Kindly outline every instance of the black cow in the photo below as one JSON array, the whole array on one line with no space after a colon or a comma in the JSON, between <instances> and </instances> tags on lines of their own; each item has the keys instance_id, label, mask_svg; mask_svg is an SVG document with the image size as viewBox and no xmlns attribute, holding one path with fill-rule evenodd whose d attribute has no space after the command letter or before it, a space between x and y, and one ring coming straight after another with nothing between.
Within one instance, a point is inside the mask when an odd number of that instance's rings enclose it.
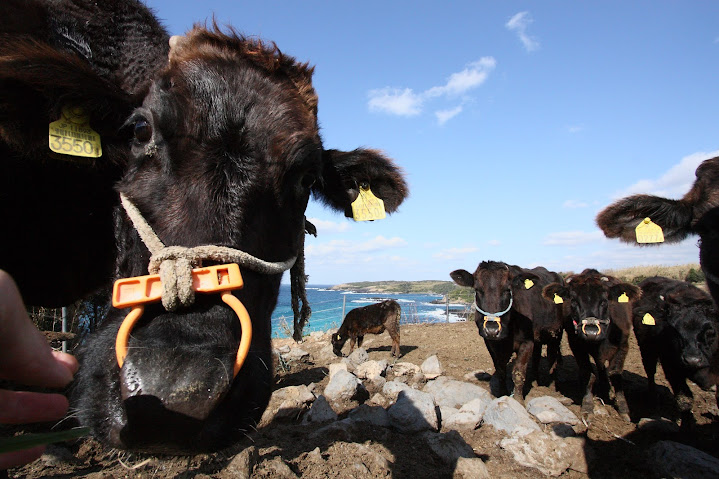
<instances>
[{"instance_id":1,"label":"black cow","mask_svg":"<svg viewBox=\"0 0 719 479\"><path fill-rule=\"evenodd\" d=\"M596 219L597 224L608 238L618 238L631 244L638 244L635 229L646 217L662 228L665 241L671 243L680 241L691 235L699 235L699 260L706 279L709 290L716 304L719 304L719 156L701 162L696 171L696 179L691 189L679 201L650 195L634 195L617 201L600 212ZM715 381L719 381L719 353L712 360L710 371Z\"/></svg>"},{"instance_id":2,"label":"black cow","mask_svg":"<svg viewBox=\"0 0 719 479\"><path fill-rule=\"evenodd\" d=\"M149 10L137 0L98 2L91 0L2 0L0 9L0 219L7 229L0 237L0 267L14 274L27 301L46 304L70 302L111 279L161 273L164 305L149 303L130 334L117 334L128 310L112 310L83 352L73 398L78 417L103 442L117 448L151 452L182 453L216 450L241 439L260 419L272 392L271 314L276 304L282 273L296 262L305 232L304 212L311 194L336 210L347 212L363 187L371 190L391 213L408 193L400 170L379 152L362 149L346 152L324 149L319 132L316 94L311 81L313 69L280 52L275 45L244 37L230 29L196 26L183 37L170 38ZM194 293L190 268L239 262L245 287L222 296ZM238 346L250 331L238 321L237 307L238 298L248 311L253 331L248 355L239 369ZM82 159L62 153L98 152L89 128L99 133L102 157ZM48 133L48 126L63 116L63 126ZM119 208L118 192L125 198ZM79 138L69 134L82 129Z\"/></svg>"},{"instance_id":3,"label":"black cow","mask_svg":"<svg viewBox=\"0 0 719 479\"><path fill-rule=\"evenodd\" d=\"M586 269L582 273L569 276L564 283L555 283L547 285L542 292L548 302L556 302L558 296L562 300L564 323L564 328L567 332L568 341L579 368L580 387L583 392L582 412L585 417L593 412L593 388L595 381L599 379L598 385L604 388L613 388L615 396L615 405L619 413L625 420L629 421L629 411L623 390L622 373L629 348L629 336L631 332L631 304L641 298L641 290L632 284L622 282L613 276L604 275L593 269ZM590 357L594 359L597 374L592 373Z\"/></svg>"},{"instance_id":4,"label":"black cow","mask_svg":"<svg viewBox=\"0 0 719 479\"><path fill-rule=\"evenodd\" d=\"M493 360L500 395L506 392L506 369L513 352L518 353L513 368L514 396L521 402L524 397L524 387L530 357L535 378L539 381L539 366L543 344L547 344L547 356L552 376L558 359L562 333L562 324L555 305L546 303L542 297L542 288L551 283L562 283L560 276L541 267L526 269L500 262L487 261L479 264L474 275L465 270L456 270L449 274L456 284L475 289L475 321Z\"/></svg>"},{"instance_id":5,"label":"black cow","mask_svg":"<svg viewBox=\"0 0 719 479\"><path fill-rule=\"evenodd\" d=\"M655 380L657 361L661 363L665 375L672 388L683 426L693 423L692 411L693 395L685 379L689 379L706 391L716 382L710 380L709 369L711 357L717 352L718 342L719 318L711 297L705 292L689 283L662 277L652 277L641 282L642 298L633 305L633 324L649 386L649 391L653 399L656 395Z\"/></svg>"},{"instance_id":6,"label":"black cow","mask_svg":"<svg viewBox=\"0 0 719 479\"><path fill-rule=\"evenodd\" d=\"M394 300L389 299L378 303L354 309L348 312L339 330L331 338L334 353L338 356L342 355L341 349L349 338L350 344L350 354L354 349L356 344L361 347L365 334L381 334L386 330L392 339L391 354L396 357L400 357L400 329L401 309L399 304Z\"/></svg>"}]
</instances>

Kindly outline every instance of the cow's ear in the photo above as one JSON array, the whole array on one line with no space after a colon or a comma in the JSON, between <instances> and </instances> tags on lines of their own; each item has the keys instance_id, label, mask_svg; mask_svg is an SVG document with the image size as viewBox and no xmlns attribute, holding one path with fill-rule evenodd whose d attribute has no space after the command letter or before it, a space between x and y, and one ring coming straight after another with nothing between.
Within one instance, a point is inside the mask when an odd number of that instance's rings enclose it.
<instances>
[{"instance_id":1,"label":"cow's ear","mask_svg":"<svg viewBox=\"0 0 719 479\"><path fill-rule=\"evenodd\" d=\"M512 289L527 290L537 287L537 285L540 279L536 274L523 272L515 276L512 280Z\"/></svg>"},{"instance_id":2,"label":"cow's ear","mask_svg":"<svg viewBox=\"0 0 719 479\"><path fill-rule=\"evenodd\" d=\"M650 218L652 222L658 225L662 228L665 241L670 243L684 240L692 231L691 222L693 218L693 214L691 206L684 202L647 195L635 195L620 200L607 207L598 214L596 221L599 227L608 238L618 238L628 243L637 244L635 228L646 218Z\"/></svg>"},{"instance_id":3,"label":"cow's ear","mask_svg":"<svg viewBox=\"0 0 719 479\"><path fill-rule=\"evenodd\" d=\"M450 273L450 276L456 284L466 287L474 287L474 278L472 274L467 271L463 269L459 269L454 271Z\"/></svg>"},{"instance_id":4,"label":"cow's ear","mask_svg":"<svg viewBox=\"0 0 719 479\"><path fill-rule=\"evenodd\" d=\"M132 110L134 100L118 86L93 71L88 60L78 55L62 50L42 41L31 40L27 35L0 37L0 82L3 86L0 90L0 128L3 132L3 139L17 147L29 143L38 143L34 136L43 130L46 136L49 123L60 118L62 109L68 106L82 109L89 116L90 124L102 135L115 134ZM3 121L8 118L13 118L13 122Z\"/></svg>"},{"instance_id":5,"label":"cow's ear","mask_svg":"<svg viewBox=\"0 0 719 479\"><path fill-rule=\"evenodd\" d=\"M616 302L634 302L640 299L643 291L638 287L629 283L620 283L610 287L609 292L609 299Z\"/></svg>"},{"instance_id":6,"label":"cow's ear","mask_svg":"<svg viewBox=\"0 0 719 479\"><path fill-rule=\"evenodd\" d=\"M542 296L548 301L555 303L565 302L570 299L569 294L569 289L564 285L560 283L551 283L543 288L542 292Z\"/></svg>"},{"instance_id":7,"label":"cow's ear","mask_svg":"<svg viewBox=\"0 0 719 479\"><path fill-rule=\"evenodd\" d=\"M352 217L351 203L357 199L361 187L368 187L376 197L383 201L386 212L390 213L394 212L408 195L408 190L403 171L390 160L377 151L362 149L357 149L350 152L345 152L337 150L323 150L323 165L322 180L316 183L312 190L316 197L332 208L345 212L346 217Z\"/></svg>"}]
</instances>

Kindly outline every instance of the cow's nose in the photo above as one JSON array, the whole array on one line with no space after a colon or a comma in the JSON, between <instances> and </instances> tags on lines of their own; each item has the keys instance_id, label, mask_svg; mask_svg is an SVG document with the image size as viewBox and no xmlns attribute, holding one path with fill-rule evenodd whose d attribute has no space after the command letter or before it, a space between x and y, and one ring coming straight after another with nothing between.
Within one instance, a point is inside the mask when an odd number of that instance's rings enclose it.
<instances>
[{"instance_id":1,"label":"cow's nose","mask_svg":"<svg viewBox=\"0 0 719 479\"><path fill-rule=\"evenodd\" d=\"M595 340L599 337L600 331L599 327L595 325L586 325L586 326L582 328L582 330L588 340Z\"/></svg>"},{"instance_id":2,"label":"cow's nose","mask_svg":"<svg viewBox=\"0 0 719 479\"><path fill-rule=\"evenodd\" d=\"M696 354L686 353L682 355L682 362L688 367L695 368L699 368L705 366L705 362L701 356Z\"/></svg>"},{"instance_id":3,"label":"cow's nose","mask_svg":"<svg viewBox=\"0 0 719 479\"><path fill-rule=\"evenodd\" d=\"M499 322L487 322L484 326L485 336L490 338L494 338L498 337L501 330Z\"/></svg>"}]
</instances>

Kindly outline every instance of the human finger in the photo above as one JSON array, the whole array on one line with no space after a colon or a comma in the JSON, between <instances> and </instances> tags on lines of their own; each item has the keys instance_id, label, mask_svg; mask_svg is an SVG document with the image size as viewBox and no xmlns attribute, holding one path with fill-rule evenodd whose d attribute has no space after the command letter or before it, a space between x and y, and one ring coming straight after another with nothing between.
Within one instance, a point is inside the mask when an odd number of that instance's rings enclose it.
<instances>
[{"instance_id":1,"label":"human finger","mask_svg":"<svg viewBox=\"0 0 719 479\"><path fill-rule=\"evenodd\" d=\"M10 391L0 389L0 423L9 424L19 424L54 421L62 419L70 406L66 397L60 394L51 394L21 391Z\"/></svg>"},{"instance_id":2,"label":"human finger","mask_svg":"<svg viewBox=\"0 0 719 479\"><path fill-rule=\"evenodd\" d=\"M45 450L45 446L37 446L29 449L0 454L0 471L13 467L17 467L31 462L39 458Z\"/></svg>"}]
</instances>

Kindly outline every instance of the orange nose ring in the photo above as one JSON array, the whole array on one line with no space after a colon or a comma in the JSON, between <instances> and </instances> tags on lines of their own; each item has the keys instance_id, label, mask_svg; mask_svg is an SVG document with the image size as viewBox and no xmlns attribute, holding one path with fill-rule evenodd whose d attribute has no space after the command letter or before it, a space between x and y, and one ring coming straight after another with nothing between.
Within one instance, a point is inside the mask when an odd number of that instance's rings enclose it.
<instances>
[{"instance_id":1,"label":"orange nose ring","mask_svg":"<svg viewBox=\"0 0 719 479\"><path fill-rule=\"evenodd\" d=\"M240 320L242 334L233 369L233 377L237 375L243 364L249 352L252 334L252 325L248 312L240 300L232 295L230 291L243 288L243 283L238 265L234 263L193 269L192 274L194 291L204 293L220 293L222 301L231 307ZM122 368L127 352L127 347L132 329L144 312L144 304L161 301L162 285L159 275L148 275L137 277L120 279L115 282L113 290L112 302L114 307L119 309L129 307L133 308L122 322L116 338L116 356L119 367Z\"/></svg>"}]
</instances>

